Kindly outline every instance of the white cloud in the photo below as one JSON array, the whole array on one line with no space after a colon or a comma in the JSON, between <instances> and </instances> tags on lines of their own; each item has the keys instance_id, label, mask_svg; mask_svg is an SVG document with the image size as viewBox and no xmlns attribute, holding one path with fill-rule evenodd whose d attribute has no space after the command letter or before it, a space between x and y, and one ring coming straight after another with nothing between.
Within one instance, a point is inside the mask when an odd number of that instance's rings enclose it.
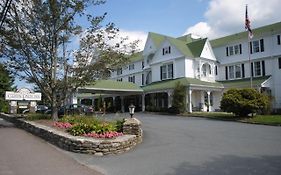
<instances>
[{"instance_id":1,"label":"white cloud","mask_svg":"<svg viewBox=\"0 0 281 175\"><path fill-rule=\"evenodd\" d=\"M252 28L254 28L273 23L281 21L280 15L281 17L280 4L280 0L266 0L268 1L260 0L210 0L207 10L204 14L206 21L197 23L193 26L189 27L184 34L192 32L196 32L203 36L207 36L210 38L214 38L219 37L237 32L244 31L245 9L246 4L248 4L248 13Z\"/></svg>"},{"instance_id":2,"label":"white cloud","mask_svg":"<svg viewBox=\"0 0 281 175\"><path fill-rule=\"evenodd\" d=\"M120 29L119 34L122 37L128 37L128 42L132 42L138 40L139 40L138 47L139 50L143 50L144 48L144 47L146 40L148 34L146 32L140 31L131 31L123 29Z\"/></svg>"}]
</instances>

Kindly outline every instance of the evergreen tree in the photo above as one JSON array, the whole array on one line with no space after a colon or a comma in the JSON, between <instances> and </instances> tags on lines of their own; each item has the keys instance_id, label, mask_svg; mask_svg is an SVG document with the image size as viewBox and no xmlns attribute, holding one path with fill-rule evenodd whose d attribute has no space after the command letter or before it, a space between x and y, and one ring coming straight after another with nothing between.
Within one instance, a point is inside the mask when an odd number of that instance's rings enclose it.
<instances>
[{"instance_id":1,"label":"evergreen tree","mask_svg":"<svg viewBox=\"0 0 281 175\"><path fill-rule=\"evenodd\" d=\"M186 90L185 86L181 85L180 82L177 82L174 89L173 96L172 105L175 109L177 112L178 113L182 113L186 111Z\"/></svg>"},{"instance_id":2,"label":"evergreen tree","mask_svg":"<svg viewBox=\"0 0 281 175\"><path fill-rule=\"evenodd\" d=\"M5 91L9 91L13 90L13 84L14 80L13 78L8 71L4 66L4 65L0 63L0 111L3 112L8 112L8 103L9 102L5 101Z\"/></svg>"}]
</instances>

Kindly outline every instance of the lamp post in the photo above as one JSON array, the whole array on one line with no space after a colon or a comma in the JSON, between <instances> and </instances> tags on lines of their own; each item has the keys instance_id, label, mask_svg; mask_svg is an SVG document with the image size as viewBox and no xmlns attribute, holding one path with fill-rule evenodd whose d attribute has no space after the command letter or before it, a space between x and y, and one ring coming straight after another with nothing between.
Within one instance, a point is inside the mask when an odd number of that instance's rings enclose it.
<instances>
[{"instance_id":1,"label":"lamp post","mask_svg":"<svg viewBox=\"0 0 281 175\"><path fill-rule=\"evenodd\" d=\"M131 118L132 118L134 114L135 107L132 103L129 107L129 112L131 116Z\"/></svg>"}]
</instances>

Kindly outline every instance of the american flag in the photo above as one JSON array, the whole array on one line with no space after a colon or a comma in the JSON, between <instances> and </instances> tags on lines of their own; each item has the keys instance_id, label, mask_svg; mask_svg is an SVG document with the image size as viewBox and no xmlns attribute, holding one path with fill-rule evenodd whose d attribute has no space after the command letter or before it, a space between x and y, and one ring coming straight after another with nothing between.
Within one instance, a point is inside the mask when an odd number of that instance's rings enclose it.
<instances>
[{"instance_id":1,"label":"american flag","mask_svg":"<svg viewBox=\"0 0 281 175\"><path fill-rule=\"evenodd\" d=\"M250 26L250 21L248 17L248 15L247 4L246 6L245 21L245 28L249 33L248 34L250 38L253 38L253 33Z\"/></svg>"}]
</instances>

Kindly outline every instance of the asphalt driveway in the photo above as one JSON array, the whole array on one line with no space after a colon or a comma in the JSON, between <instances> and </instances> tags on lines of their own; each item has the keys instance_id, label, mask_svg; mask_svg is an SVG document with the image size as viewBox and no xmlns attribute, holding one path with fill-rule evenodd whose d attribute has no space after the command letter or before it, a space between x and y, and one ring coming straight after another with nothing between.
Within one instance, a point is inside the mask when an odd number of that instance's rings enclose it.
<instances>
[{"instance_id":1,"label":"asphalt driveway","mask_svg":"<svg viewBox=\"0 0 281 175\"><path fill-rule=\"evenodd\" d=\"M45 141L20 129L14 127L14 125L0 118L0 175L101 175L101 173L80 164L68 156L58 149L53 146L49 144Z\"/></svg>"},{"instance_id":2,"label":"asphalt driveway","mask_svg":"<svg viewBox=\"0 0 281 175\"><path fill-rule=\"evenodd\" d=\"M241 123L218 121L199 118L188 118L172 116L155 115L138 113L137 118L142 121L143 125L144 135L143 143L139 145L134 149L124 154L115 156L95 157L91 155L79 154L66 152L80 162L96 169L104 174L113 175L199 175L235 175L240 174L247 175L251 174L260 175L281 175L281 127L245 124Z\"/></svg>"}]
</instances>

